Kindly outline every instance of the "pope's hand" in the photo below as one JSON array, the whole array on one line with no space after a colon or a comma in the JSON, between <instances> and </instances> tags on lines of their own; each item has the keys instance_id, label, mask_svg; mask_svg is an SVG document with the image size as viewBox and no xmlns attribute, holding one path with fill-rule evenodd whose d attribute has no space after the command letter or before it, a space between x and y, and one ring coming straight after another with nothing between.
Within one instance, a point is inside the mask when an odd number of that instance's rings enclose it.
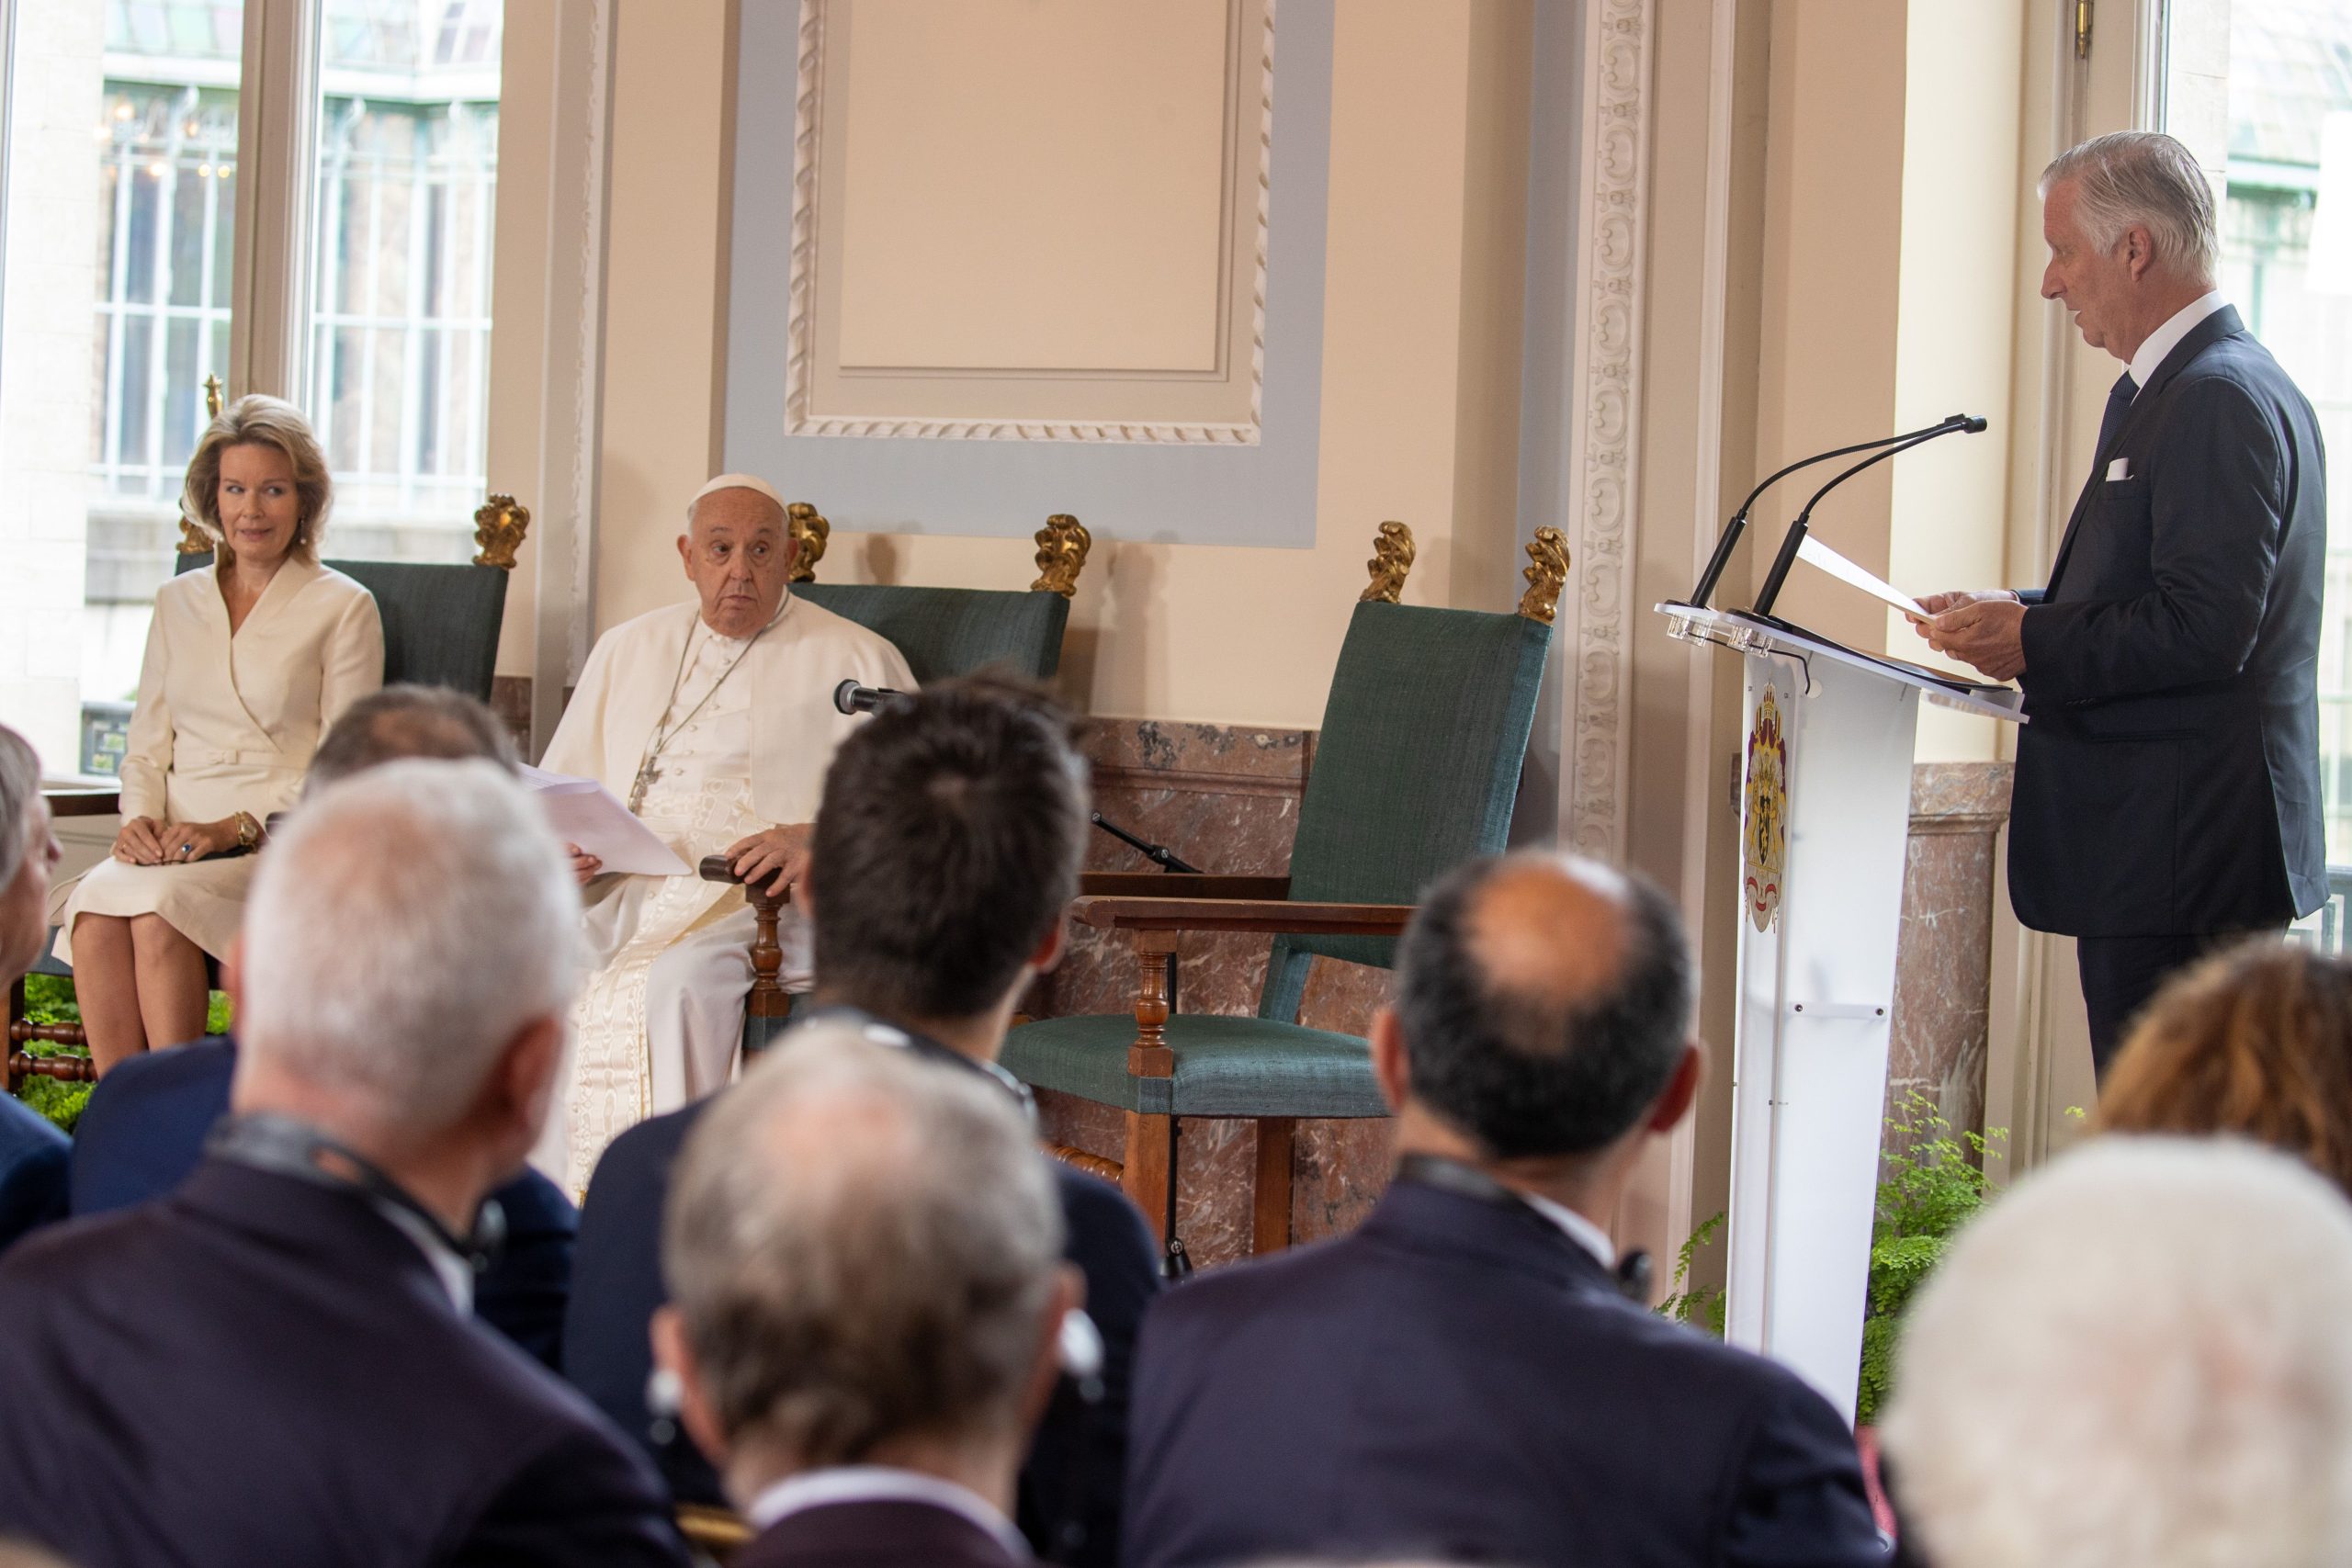
<instances>
[{"instance_id":1,"label":"pope's hand","mask_svg":"<svg viewBox=\"0 0 2352 1568\"><path fill-rule=\"evenodd\" d=\"M575 881L583 886L600 872L602 863L600 858L585 852L575 843L566 843L564 847L571 860Z\"/></svg>"},{"instance_id":2,"label":"pope's hand","mask_svg":"<svg viewBox=\"0 0 2352 1568\"><path fill-rule=\"evenodd\" d=\"M731 868L744 886L756 886L767 878L766 892L780 896L800 880L806 870L813 836L813 824L797 824L775 827L739 840L725 852Z\"/></svg>"}]
</instances>

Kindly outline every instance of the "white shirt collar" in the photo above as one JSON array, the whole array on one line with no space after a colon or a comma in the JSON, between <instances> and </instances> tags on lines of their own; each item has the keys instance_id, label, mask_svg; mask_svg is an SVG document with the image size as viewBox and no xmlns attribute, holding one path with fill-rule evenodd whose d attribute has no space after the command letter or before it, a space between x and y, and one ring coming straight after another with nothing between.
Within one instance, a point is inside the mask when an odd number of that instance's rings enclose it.
<instances>
[{"instance_id":1,"label":"white shirt collar","mask_svg":"<svg viewBox=\"0 0 2352 1568\"><path fill-rule=\"evenodd\" d=\"M1522 1190L1516 1194L1540 1214L1553 1223L1571 1239L1595 1257L1605 1269L1614 1270L1618 1260L1614 1246L1607 1233L1590 1220L1562 1204Z\"/></svg>"},{"instance_id":2,"label":"white shirt collar","mask_svg":"<svg viewBox=\"0 0 2352 1568\"><path fill-rule=\"evenodd\" d=\"M1026 1542L1003 1514L978 1495L959 1484L933 1475L888 1466L852 1465L798 1473L767 1486L752 1500L745 1514L754 1529L763 1531L790 1515L823 1506L851 1503L881 1502L915 1502L939 1507L964 1517L996 1539L1015 1560L1026 1561L1031 1556Z\"/></svg>"},{"instance_id":3,"label":"white shirt collar","mask_svg":"<svg viewBox=\"0 0 2352 1568\"><path fill-rule=\"evenodd\" d=\"M370 1198L378 1212L418 1246L460 1315L472 1314L473 1270L469 1261L458 1255L420 1218L396 1203Z\"/></svg>"},{"instance_id":4,"label":"white shirt collar","mask_svg":"<svg viewBox=\"0 0 2352 1568\"><path fill-rule=\"evenodd\" d=\"M2144 388L2165 358L2192 330L2210 315L2228 306L2227 300L2219 289L2207 292L2176 313L2149 335L2131 359L2128 368L2137 389Z\"/></svg>"}]
</instances>

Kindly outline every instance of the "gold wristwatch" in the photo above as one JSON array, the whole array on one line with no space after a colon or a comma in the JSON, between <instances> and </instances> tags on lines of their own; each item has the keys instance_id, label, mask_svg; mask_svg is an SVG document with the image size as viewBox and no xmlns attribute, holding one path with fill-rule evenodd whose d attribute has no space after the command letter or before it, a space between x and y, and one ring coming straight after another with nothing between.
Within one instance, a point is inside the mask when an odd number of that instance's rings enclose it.
<instances>
[{"instance_id":1,"label":"gold wristwatch","mask_svg":"<svg viewBox=\"0 0 2352 1568\"><path fill-rule=\"evenodd\" d=\"M240 850L250 851L257 847L262 838L262 827L258 820L248 812L241 810L234 814L238 830L237 846Z\"/></svg>"}]
</instances>

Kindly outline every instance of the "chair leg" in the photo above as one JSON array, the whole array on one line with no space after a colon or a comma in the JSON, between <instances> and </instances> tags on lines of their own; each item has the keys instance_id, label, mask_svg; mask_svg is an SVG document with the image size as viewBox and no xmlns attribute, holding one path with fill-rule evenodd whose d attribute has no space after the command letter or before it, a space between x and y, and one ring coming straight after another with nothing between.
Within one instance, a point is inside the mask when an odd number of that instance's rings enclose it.
<instances>
[{"instance_id":1,"label":"chair leg","mask_svg":"<svg viewBox=\"0 0 2352 1568\"><path fill-rule=\"evenodd\" d=\"M1252 1254L1265 1254L1286 1248L1290 1242L1292 1163L1295 1122L1292 1117L1268 1117L1255 1120L1256 1153L1253 1194Z\"/></svg>"},{"instance_id":2,"label":"chair leg","mask_svg":"<svg viewBox=\"0 0 2352 1568\"><path fill-rule=\"evenodd\" d=\"M779 932L780 910L784 897L749 886L744 889L754 913L755 931L750 953L754 977L746 1002L747 1020L784 1021L791 1011L792 1002L780 979L782 954ZM755 1042L757 1048L763 1050L775 1029L754 1027L745 1029L746 1044Z\"/></svg>"},{"instance_id":3,"label":"chair leg","mask_svg":"<svg viewBox=\"0 0 2352 1568\"><path fill-rule=\"evenodd\" d=\"M1142 1212L1162 1247L1167 1244L1171 1218L1174 1176L1172 1166L1173 1118L1126 1112L1125 1156L1121 1176L1121 1188Z\"/></svg>"}]
</instances>

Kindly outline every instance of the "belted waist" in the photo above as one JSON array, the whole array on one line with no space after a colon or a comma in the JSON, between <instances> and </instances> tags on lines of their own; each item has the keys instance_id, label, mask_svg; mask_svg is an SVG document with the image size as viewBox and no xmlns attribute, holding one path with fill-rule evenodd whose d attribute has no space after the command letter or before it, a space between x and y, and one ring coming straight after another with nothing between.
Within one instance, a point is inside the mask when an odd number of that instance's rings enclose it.
<instances>
[{"instance_id":1,"label":"belted waist","mask_svg":"<svg viewBox=\"0 0 2352 1568\"><path fill-rule=\"evenodd\" d=\"M175 744L172 759L174 770L184 772L198 769L229 766L252 766L288 772L301 772L300 766L288 761L287 753L274 750L223 750Z\"/></svg>"}]
</instances>

